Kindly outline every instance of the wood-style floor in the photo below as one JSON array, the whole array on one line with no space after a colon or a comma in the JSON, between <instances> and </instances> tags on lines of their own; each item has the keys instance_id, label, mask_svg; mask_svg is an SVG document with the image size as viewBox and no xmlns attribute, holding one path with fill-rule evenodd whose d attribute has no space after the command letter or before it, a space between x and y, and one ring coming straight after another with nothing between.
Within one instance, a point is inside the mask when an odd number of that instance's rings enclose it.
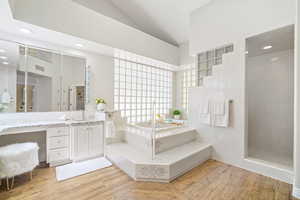
<instances>
[{"instance_id":1,"label":"wood-style floor","mask_svg":"<svg viewBox=\"0 0 300 200\"><path fill-rule=\"evenodd\" d=\"M289 200L293 199L291 195L292 186L288 184L241 169L215 161L210 160L169 184L139 182L135 182L116 167L112 167L104 169L85 175L62 182L57 182L55 178L55 168L50 168L38 169L34 171L33 181L27 182L28 177L24 176L18 177L14 189L8 192L5 191L3 184L1 187L0 196L0 200L8 199L33 200L72 200L86 200L90 199L103 200L230 200Z\"/></svg>"}]
</instances>

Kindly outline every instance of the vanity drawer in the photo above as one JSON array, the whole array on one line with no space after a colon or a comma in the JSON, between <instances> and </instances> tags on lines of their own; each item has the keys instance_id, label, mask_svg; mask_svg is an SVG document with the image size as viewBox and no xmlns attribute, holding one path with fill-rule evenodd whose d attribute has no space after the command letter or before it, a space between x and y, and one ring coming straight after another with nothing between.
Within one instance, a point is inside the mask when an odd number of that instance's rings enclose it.
<instances>
[{"instance_id":1,"label":"vanity drawer","mask_svg":"<svg viewBox=\"0 0 300 200\"><path fill-rule=\"evenodd\" d=\"M69 134L69 128L67 127L60 127L56 128L51 128L47 129L48 138L49 137L64 136L68 136Z\"/></svg>"},{"instance_id":2,"label":"vanity drawer","mask_svg":"<svg viewBox=\"0 0 300 200\"><path fill-rule=\"evenodd\" d=\"M68 160L69 158L69 152L67 148L63 148L65 149L50 150L48 153L48 161L49 163L54 162Z\"/></svg>"},{"instance_id":3,"label":"vanity drawer","mask_svg":"<svg viewBox=\"0 0 300 200\"><path fill-rule=\"evenodd\" d=\"M69 146L69 136L60 136L56 137L50 137L48 140L48 148L51 149L64 148Z\"/></svg>"}]
</instances>

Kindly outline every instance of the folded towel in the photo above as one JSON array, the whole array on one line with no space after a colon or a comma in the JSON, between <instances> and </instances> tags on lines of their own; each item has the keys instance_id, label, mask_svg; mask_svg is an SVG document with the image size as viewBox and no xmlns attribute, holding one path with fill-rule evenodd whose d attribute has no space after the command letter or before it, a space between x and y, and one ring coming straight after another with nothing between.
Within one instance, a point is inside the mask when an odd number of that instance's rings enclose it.
<instances>
[{"instance_id":1,"label":"folded towel","mask_svg":"<svg viewBox=\"0 0 300 200\"><path fill-rule=\"evenodd\" d=\"M200 122L202 124L208 125L211 125L211 118L210 107L210 103L208 99L205 99L200 103L199 108L200 106L199 110L199 114Z\"/></svg>"},{"instance_id":2,"label":"folded towel","mask_svg":"<svg viewBox=\"0 0 300 200\"><path fill-rule=\"evenodd\" d=\"M218 100L216 101L217 100L211 102L213 107L213 109L212 110L214 115L225 115L225 100Z\"/></svg>"},{"instance_id":3,"label":"folded towel","mask_svg":"<svg viewBox=\"0 0 300 200\"><path fill-rule=\"evenodd\" d=\"M222 109L216 111L213 113L217 113L213 115L213 121L212 119L213 123L212 121L213 126L218 127L228 127L229 125L229 113L230 115L229 106L230 102L231 101L228 100L224 101L224 110L223 115L222 115L218 113L222 113L221 111Z\"/></svg>"}]
</instances>

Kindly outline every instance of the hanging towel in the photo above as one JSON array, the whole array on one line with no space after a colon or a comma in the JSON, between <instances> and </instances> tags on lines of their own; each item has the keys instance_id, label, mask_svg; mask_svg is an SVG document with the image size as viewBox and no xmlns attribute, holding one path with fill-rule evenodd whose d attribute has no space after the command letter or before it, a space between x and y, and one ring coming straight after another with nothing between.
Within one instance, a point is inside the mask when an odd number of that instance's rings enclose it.
<instances>
[{"instance_id":1,"label":"hanging towel","mask_svg":"<svg viewBox=\"0 0 300 200\"><path fill-rule=\"evenodd\" d=\"M229 126L229 113L230 115L229 106L230 102L229 100L225 100L223 102L223 107L221 102L220 104L220 101L214 102L214 106L213 106L215 110L213 112L213 126L218 127L223 127L225 128Z\"/></svg>"},{"instance_id":2,"label":"hanging towel","mask_svg":"<svg viewBox=\"0 0 300 200\"><path fill-rule=\"evenodd\" d=\"M210 107L210 103L208 99L206 99L201 102L200 101L199 109L199 113L200 123L202 124L211 125L211 118Z\"/></svg>"},{"instance_id":3,"label":"hanging towel","mask_svg":"<svg viewBox=\"0 0 300 200\"><path fill-rule=\"evenodd\" d=\"M225 105L226 101L224 100L214 100L212 103L213 108L212 111L213 109L213 114L216 115L224 115L225 113Z\"/></svg>"},{"instance_id":4,"label":"hanging towel","mask_svg":"<svg viewBox=\"0 0 300 200\"><path fill-rule=\"evenodd\" d=\"M209 114L209 103L208 99L204 99L206 100L202 100L204 101L200 103L200 109L199 110L200 114Z\"/></svg>"}]
</instances>

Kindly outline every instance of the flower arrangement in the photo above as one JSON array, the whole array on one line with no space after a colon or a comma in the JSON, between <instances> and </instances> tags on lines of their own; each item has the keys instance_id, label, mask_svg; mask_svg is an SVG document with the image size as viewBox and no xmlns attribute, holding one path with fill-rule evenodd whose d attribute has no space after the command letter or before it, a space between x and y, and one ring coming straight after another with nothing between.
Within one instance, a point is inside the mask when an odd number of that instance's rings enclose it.
<instances>
[{"instance_id":1,"label":"flower arrangement","mask_svg":"<svg viewBox=\"0 0 300 200\"><path fill-rule=\"evenodd\" d=\"M104 99L100 98L96 98L95 102L96 102L98 112L99 111L104 112L106 108L106 103Z\"/></svg>"},{"instance_id":2,"label":"flower arrangement","mask_svg":"<svg viewBox=\"0 0 300 200\"><path fill-rule=\"evenodd\" d=\"M101 98L96 98L96 102L97 106L99 104L106 104L105 100Z\"/></svg>"}]
</instances>

